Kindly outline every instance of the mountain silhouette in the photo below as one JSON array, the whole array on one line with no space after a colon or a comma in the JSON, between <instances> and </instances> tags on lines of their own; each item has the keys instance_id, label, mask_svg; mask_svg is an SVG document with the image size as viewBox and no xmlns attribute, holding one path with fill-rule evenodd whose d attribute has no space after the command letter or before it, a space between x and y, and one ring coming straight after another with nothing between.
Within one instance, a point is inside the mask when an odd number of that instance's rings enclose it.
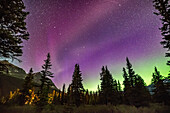
<instances>
[{"instance_id":1,"label":"mountain silhouette","mask_svg":"<svg viewBox=\"0 0 170 113\"><path fill-rule=\"evenodd\" d=\"M0 97L2 96L6 96L8 95L10 91L15 91L18 87L18 89L22 89L23 83L24 85L24 80L27 74L24 69L21 68L8 62L7 60L2 60L4 61L0 61ZM41 73L39 72L35 73L34 72L34 77L33 82L35 87L35 91L37 91L39 86L41 83L40 79L41 77ZM50 80L51 84L53 84L50 88L51 92L53 90L58 90L58 89L52 81L53 80Z\"/></svg>"}]
</instances>

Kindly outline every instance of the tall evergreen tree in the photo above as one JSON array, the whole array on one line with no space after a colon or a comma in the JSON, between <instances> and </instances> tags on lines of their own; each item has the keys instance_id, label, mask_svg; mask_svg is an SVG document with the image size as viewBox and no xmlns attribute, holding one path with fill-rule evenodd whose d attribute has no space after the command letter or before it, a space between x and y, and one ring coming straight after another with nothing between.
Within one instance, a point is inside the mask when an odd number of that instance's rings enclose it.
<instances>
[{"instance_id":1,"label":"tall evergreen tree","mask_svg":"<svg viewBox=\"0 0 170 113\"><path fill-rule=\"evenodd\" d=\"M169 99L170 99L170 95L167 91L167 87L164 85L163 80L164 80L163 77L157 69L155 66L155 72L153 73L152 80L152 85L153 83L155 88L153 98L155 102L163 103L166 104L170 104Z\"/></svg>"},{"instance_id":2,"label":"tall evergreen tree","mask_svg":"<svg viewBox=\"0 0 170 113\"><path fill-rule=\"evenodd\" d=\"M128 71L128 79L129 87L127 91L126 92L126 96L127 94L126 98L128 101L127 100L128 104L133 105L135 104L134 101L136 99L135 90L135 78L136 76L134 71L132 67L132 65L129 60L127 56L126 60L127 64L127 67L126 67Z\"/></svg>"},{"instance_id":3,"label":"tall evergreen tree","mask_svg":"<svg viewBox=\"0 0 170 113\"><path fill-rule=\"evenodd\" d=\"M133 91L135 99L134 97L132 101L133 105L135 105L137 107L144 106L148 106L150 101L150 94L148 90L147 91L146 86L143 79L142 78L142 77L137 74L136 73L135 80L135 86Z\"/></svg>"},{"instance_id":4,"label":"tall evergreen tree","mask_svg":"<svg viewBox=\"0 0 170 113\"><path fill-rule=\"evenodd\" d=\"M50 59L51 61L50 57L50 53L47 54L47 59L43 61L46 63L42 66L43 70L41 72L41 76L42 74L40 81L41 79L41 82L40 91L43 92L43 88L45 88L46 86L47 90L49 90L49 86L53 85L49 83L51 83L50 80L52 79L49 79L54 77L52 72L50 72L51 67L52 65Z\"/></svg>"},{"instance_id":5,"label":"tall evergreen tree","mask_svg":"<svg viewBox=\"0 0 170 113\"><path fill-rule=\"evenodd\" d=\"M43 70L41 72L41 80L40 78L41 82L40 89L40 94L39 96L40 100L37 104L40 108L40 109L44 108L42 107L48 104L48 95L50 86L52 85L50 80L51 80L50 78L54 77L52 72L50 72L51 66L52 66L51 64L50 57L50 53L47 54L47 59L43 61L46 63L42 66Z\"/></svg>"},{"instance_id":6,"label":"tall evergreen tree","mask_svg":"<svg viewBox=\"0 0 170 113\"><path fill-rule=\"evenodd\" d=\"M101 90L99 84L97 88L98 90L98 104L102 104L102 100L100 99L102 99L101 94Z\"/></svg>"},{"instance_id":7,"label":"tall evergreen tree","mask_svg":"<svg viewBox=\"0 0 170 113\"><path fill-rule=\"evenodd\" d=\"M59 89L59 93L57 99L59 104L61 104L61 98L60 94L61 96L61 91Z\"/></svg>"},{"instance_id":8,"label":"tall evergreen tree","mask_svg":"<svg viewBox=\"0 0 170 113\"><path fill-rule=\"evenodd\" d=\"M89 104L89 93L87 88L85 95L85 104Z\"/></svg>"},{"instance_id":9,"label":"tall evergreen tree","mask_svg":"<svg viewBox=\"0 0 170 113\"><path fill-rule=\"evenodd\" d=\"M21 44L23 43L23 40L28 40L29 33L27 31L25 19L28 14L29 13L25 11L25 7L23 1L21 0L1 0L0 5L0 57L10 58L15 59L16 59L19 61L20 61L17 57L22 55L22 48Z\"/></svg>"},{"instance_id":10,"label":"tall evergreen tree","mask_svg":"<svg viewBox=\"0 0 170 113\"><path fill-rule=\"evenodd\" d=\"M71 88L70 89L71 85L69 85L67 91L66 101L69 106L70 100L71 94L70 96Z\"/></svg>"},{"instance_id":11,"label":"tall evergreen tree","mask_svg":"<svg viewBox=\"0 0 170 113\"><path fill-rule=\"evenodd\" d=\"M157 69L155 66L155 72L153 74L151 82L153 84L157 84L159 80L162 80L163 78L163 77Z\"/></svg>"},{"instance_id":12,"label":"tall evergreen tree","mask_svg":"<svg viewBox=\"0 0 170 113\"><path fill-rule=\"evenodd\" d=\"M129 104L130 98L129 100L130 92L130 86L129 77L127 73L125 68L123 68L123 74L124 82L123 80L124 90L124 102L125 104Z\"/></svg>"},{"instance_id":13,"label":"tall evergreen tree","mask_svg":"<svg viewBox=\"0 0 170 113\"><path fill-rule=\"evenodd\" d=\"M65 102L65 85L64 83L62 91L61 104L63 105Z\"/></svg>"},{"instance_id":14,"label":"tall evergreen tree","mask_svg":"<svg viewBox=\"0 0 170 113\"><path fill-rule=\"evenodd\" d=\"M133 70L132 65L129 60L127 56L126 60L127 62L128 76L129 74L130 84L132 88L134 86L133 82L134 83L135 72Z\"/></svg>"},{"instance_id":15,"label":"tall evergreen tree","mask_svg":"<svg viewBox=\"0 0 170 113\"><path fill-rule=\"evenodd\" d=\"M124 82L123 81L124 87L124 103L127 104L131 105L135 105L136 107L143 106L147 105L147 104L149 101L150 96L148 91L147 90L145 86L145 84L142 78L137 74L136 75L132 68L132 64L130 63L128 58L126 58L127 64L127 68L128 72L127 74L125 68L123 68L123 72Z\"/></svg>"},{"instance_id":16,"label":"tall evergreen tree","mask_svg":"<svg viewBox=\"0 0 170 113\"><path fill-rule=\"evenodd\" d=\"M73 75L72 83L71 84L72 89L73 93L72 91L73 95L72 93L73 97L73 101L76 105L77 107L80 106L81 102L82 104L81 98L82 100L82 95L84 90L82 82L83 81L81 72L78 64L76 64L75 67Z\"/></svg>"},{"instance_id":17,"label":"tall evergreen tree","mask_svg":"<svg viewBox=\"0 0 170 113\"><path fill-rule=\"evenodd\" d=\"M118 79L118 91L121 91L121 85Z\"/></svg>"},{"instance_id":18,"label":"tall evergreen tree","mask_svg":"<svg viewBox=\"0 0 170 113\"><path fill-rule=\"evenodd\" d=\"M101 99L102 103L107 105L109 103L116 104L117 100L116 102L117 98L117 83L114 81L110 72L107 68L107 65L104 69L104 65L102 68L102 72L100 73L101 87L101 92L100 90L101 95Z\"/></svg>"},{"instance_id":19,"label":"tall evergreen tree","mask_svg":"<svg viewBox=\"0 0 170 113\"><path fill-rule=\"evenodd\" d=\"M163 37L162 36L163 41L161 41L161 43L165 49L166 47L168 51L165 56L168 57L170 57L170 51L169 53L170 47L170 9L169 0L153 0L154 5L153 5L157 11L158 12L154 12L154 14L158 15L162 18L159 19L162 21L162 27L160 28L161 32L161 33ZM170 61L169 62L168 60L167 65L170 65Z\"/></svg>"}]
</instances>

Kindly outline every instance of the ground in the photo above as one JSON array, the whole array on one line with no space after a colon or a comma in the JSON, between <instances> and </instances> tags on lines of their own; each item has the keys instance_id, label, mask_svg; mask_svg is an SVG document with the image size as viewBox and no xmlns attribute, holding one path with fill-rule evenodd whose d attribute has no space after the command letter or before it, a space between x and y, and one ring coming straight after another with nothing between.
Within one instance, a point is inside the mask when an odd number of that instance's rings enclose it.
<instances>
[{"instance_id":1,"label":"ground","mask_svg":"<svg viewBox=\"0 0 170 113\"><path fill-rule=\"evenodd\" d=\"M78 107L73 106L69 106L63 105L64 106L58 105L46 106L46 108L41 112L44 113L170 113L170 106L165 106L161 104L150 104L150 106L148 107L141 107L137 108L133 106L121 105L116 106L108 105L83 105L77 108ZM37 111L36 107L34 106L27 105L23 106L3 106L1 105L0 107L1 113L36 113L41 111Z\"/></svg>"}]
</instances>

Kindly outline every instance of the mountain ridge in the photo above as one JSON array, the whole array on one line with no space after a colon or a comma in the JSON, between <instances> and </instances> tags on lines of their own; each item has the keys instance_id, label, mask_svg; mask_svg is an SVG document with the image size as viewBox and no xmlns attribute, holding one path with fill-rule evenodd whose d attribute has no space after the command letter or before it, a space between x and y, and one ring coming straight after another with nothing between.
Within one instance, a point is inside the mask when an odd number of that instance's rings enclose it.
<instances>
[{"instance_id":1,"label":"mountain ridge","mask_svg":"<svg viewBox=\"0 0 170 113\"><path fill-rule=\"evenodd\" d=\"M0 61L0 97L3 96L4 96L8 95L10 91L15 91L18 87L18 89L22 89L23 83L24 85L24 80L27 75L27 74L24 69L21 68L13 64L8 62L7 60L2 60L4 61ZM41 83L40 79L41 77L41 72L35 72L37 73L33 73L34 78L33 81L34 86L36 91L38 90L38 87ZM51 91L54 90L58 90L58 89L52 81L51 79L50 81L52 85L50 89Z\"/></svg>"}]
</instances>

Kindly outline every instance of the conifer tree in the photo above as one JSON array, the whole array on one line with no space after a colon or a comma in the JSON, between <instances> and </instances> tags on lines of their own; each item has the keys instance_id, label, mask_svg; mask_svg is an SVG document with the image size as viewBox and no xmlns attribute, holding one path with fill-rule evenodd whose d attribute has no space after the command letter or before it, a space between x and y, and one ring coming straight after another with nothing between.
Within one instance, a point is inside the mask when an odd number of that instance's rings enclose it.
<instances>
[{"instance_id":1,"label":"conifer tree","mask_svg":"<svg viewBox=\"0 0 170 113\"><path fill-rule=\"evenodd\" d=\"M87 88L85 95L85 104L89 104L89 93Z\"/></svg>"},{"instance_id":2,"label":"conifer tree","mask_svg":"<svg viewBox=\"0 0 170 113\"><path fill-rule=\"evenodd\" d=\"M168 51L165 56L168 57L170 57L170 52L169 54L170 46L170 9L169 0L153 0L154 5L153 5L157 11L158 12L155 12L153 13L161 17L160 19L162 22L162 27L160 28L163 41L161 41L161 43L165 49L166 47ZM169 62L168 60L167 65L170 65L170 61Z\"/></svg>"},{"instance_id":3,"label":"conifer tree","mask_svg":"<svg viewBox=\"0 0 170 113\"><path fill-rule=\"evenodd\" d=\"M126 67L128 71L128 81L130 86L129 87L126 93L127 93L127 96L126 97L128 101L127 100L128 104L133 105L134 105L134 101L136 97L135 92L135 78L136 76L134 71L132 67L132 65L129 60L127 56L126 60L127 62L127 67Z\"/></svg>"},{"instance_id":4,"label":"conifer tree","mask_svg":"<svg viewBox=\"0 0 170 113\"><path fill-rule=\"evenodd\" d=\"M61 91L59 89L59 93L57 99L59 104L60 103L61 105L61 97L60 99L61 95L60 97L61 93Z\"/></svg>"},{"instance_id":5,"label":"conifer tree","mask_svg":"<svg viewBox=\"0 0 170 113\"><path fill-rule=\"evenodd\" d=\"M129 104L130 98L129 100L130 92L130 86L129 77L127 73L125 68L123 68L123 74L124 82L123 80L124 90L124 102L125 104Z\"/></svg>"},{"instance_id":6,"label":"conifer tree","mask_svg":"<svg viewBox=\"0 0 170 113\"><path fill-rule=\"evenodd\" d=\"M153 74L151 82L153 84L157 84L159 80L162 80L163 78L163 77L157 69L155 66L155 72Z\"/></svg>"},{"instance_id":7,"label":"conifer tree","mask_svg":"<svg viewBox=\"0 0 170 113\"><path fill-rule=\"evenodd\" d=\"M102 104L101 100L102 102L101 98L102 99L100 86L99 85L97 86L98 92L97 90L98 94L98 104Z\"/></svg>"},{"instance_id":8,"label":"conifer tree","mask_svg":"<svg viewBox=\"0 0 170 113\"><path fill-rule=\"evenodd\" d=\"M62 106L65 102L65 85L64 83L63 87L61 100L61 101Z\"/></svg>"},{"instance_id":9,"label":"conifer tree","mask_svg":"<svg viewBox=\"0 0 170 113\"><path fill-rule=\"evenodd\" d=\"M127 56L126 60L127 62L127 68L130 81L131 88L132 87L134 86L133 82L134 83L135 72L133 70L132 65L129 60Z\"/></svg>"},{"instance_id":10,"label":"conifer tree","mask_svg":"<svg viewBox=\"0 0 170 113\"><path fill-rule=\"evenodd\" d=\"M39 96L40 100L37 104L40 108L40 109L44 108L42 107L48 104L48 95L50 86L52 85L50 80L51 80L50 78L54 77L52 72L50 72L51 66L52 66L51 64L50 57L50 53L47 54L47 59L43 61L46 63L42 66L43 70L41 72L41 80L40 78L41 82L40 89L40 94Z\"/></svg>"},{"instance_id":11,"label":"conifer tree","mask_svg":"<svg viewBox=\"0 0 170 113\"><path fill-rule=\"evenodd\" d=\"M17 59L18 61L22 61L17 58L17 57L22 55L22 48L21 44L23 43L23 40L28 40L29 33L27 31L25 19L28 14L29 13L25 11L25 7L23 1L21 0L1 0L0 5L0 57L11 58L12 60Z\"/></svg>"},{"instance_id":12,"label":"conifer tree","mask_svg":"<svg viewBox=\"0 0 170 113\"><path fill-rule=\"evenodd\" d=\"M104 65L102 68L102 72L100 73L101 87L101 93L100 91L101 95L101 99L102 103L107 105L109 103L107 102L114 104L116 104L117 96L117 83L114 81L110 72L107 68L107 65L104 69Z\"/></svg>"},{"instance_id":13,"label":"conifer tree","mask_svg":"<svg viewBox=\"0 0 170 113\"><path fill-rule=\"evenodd\" d=\"M154 86L156 89L154 91L154 95L153 96L154 102L162 103L166 104L170 104L169 99L170 99L170 95L167 91L167 89L163 82L164 78L163 80L163 77L157 69L155 66L155 73L154 71L152 78L153 76L152 80L152 84L154 84Z\"/></svg>"},{"instance_id":14,"label":"conifer tree","mask_svg":"<svg viewBox=\"0 0 170 113\"><path fill-rule=\"evenodd\" d=\"M70 101L69 103L71 95L70 94L70 89L71 85L69 85L67 91L66 101L69 106Z\"/></svg>"},{"instance_id":15,"label":"conifer tree","mask_svg":"<svg viewBox=\"0 0 170 113\"><path fill-rule=\"evenodd\" d=\"M69 105L73 103L73 92L71 84L69 84L69 86L67 90L67 104Z\"/></svg>"},{"instance_id":16,"label":"conifer tree","mask_svg":"<svg viewBox=\"0 0 170 113\"><path fill-rule=\"evenodd\" d=\"M125 68L123 68L123 72L124 82L123 81L124 87L124 103L127 104L137 106L135 107L143 106L147 105L147 104L149 101L150 95L148 91L145 86L144 80L137 74L136 75L132 68L132 64L130 63L128 58L126 58L127 64L127 68L128 72L127 74Z\"/></svg>"},{"instance_id":17,"label":"conifer tree","mask_svg":"<svg viewBox=\"0 0 170 113\"><path fill-rule=\"evenodd\" d=\"M118 79L118 91L121 91L121 85Z\"/></svg>"},{"instance_id":18,"label":"conifer tree","mask_svg":"<svg viewBox=\"0 0 170 113\"><path fill-rule=\"evenodd\" d=\"M134 101L132 102L134 106L135 105L137 107L144 106L148 106L150 101L150 94L148 90L146 89L144 81L141 76L140 76L137 74L136 73L135 80L134 95L135 98L131 101Z\"/></svg>"},{"instance_id":19,"label":"conifer tree","mask_svg":"<svg viewBox=\"0 0 170 113\"><path fill-rule=\"evenodd\" d=\"M75 103L77 107L80 106L81 102L82 104L81 98L82 100L82 95L84 90L82 82L83 81L81 72L78 64L76 64L75 67L73 75L72 84L71 82L72 92L73 90L72 94L73 98L73 102Z\"/></svg>"}]
</instances>

